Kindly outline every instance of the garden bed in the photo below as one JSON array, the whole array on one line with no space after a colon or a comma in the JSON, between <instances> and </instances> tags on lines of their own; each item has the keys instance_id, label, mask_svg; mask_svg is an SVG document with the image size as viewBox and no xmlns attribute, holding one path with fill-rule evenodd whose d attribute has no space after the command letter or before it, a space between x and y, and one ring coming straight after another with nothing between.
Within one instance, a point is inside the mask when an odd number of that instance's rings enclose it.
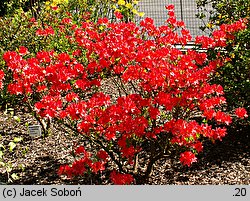
<instances>
[{"instance_id":1,"label":"garden bed","mask_svg":"<svg viewBox=\"0 0 250 201\"><path fill-rule=\"evenodd\" d=\"M70 180L64 177L59 177L57 173L59 167L63 164L72 162L73 158L70 154L73 143L80 143L79 136L75 136L71 134L67 134L58 128L53 128L50 136L45 139L37 138L32 139L29 135L26 123L34 124L35 120L29 115L20 113L14 114L20 118L20 122L16 121L10 114L5 114L1 111L0 116L0 135L1 133L0 143L8 148L8 144L16 137L23 137L22 141L18 143L13 152L6 151L4 157L5 161L13 165L12 170L9 174L15 173L18 177L10 183L13 184L101 184L110 184L109 180L103 175L102 178L87 177L83 177L76 180ZM170 184L179 185L188 184L192 185L214 184L230 184L239 185L243 184L250 185L250 154L249 150L250 144L249 126L238 129L231 130L227 136L221 142L219 141L214 144L210 142L205 143L204 150L199 156L199 161L195 163L189 168L182 166L178 160L158 161L154 168L151 178L147 184ZM0 170L0 182L7 182L7 175L2 167Z\"/></svg>"}]
</instances>

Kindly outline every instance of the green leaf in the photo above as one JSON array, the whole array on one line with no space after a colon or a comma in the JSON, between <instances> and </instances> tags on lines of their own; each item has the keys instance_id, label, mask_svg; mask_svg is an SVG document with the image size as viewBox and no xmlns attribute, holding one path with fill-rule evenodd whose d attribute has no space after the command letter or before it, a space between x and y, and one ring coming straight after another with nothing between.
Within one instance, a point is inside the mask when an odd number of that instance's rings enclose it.
<instances>
[{"instance_id":1,"label":"green leaf","mask_svg":"<svg viewBox=\"0 0 250 201\"><path fill-rule=\"evenodd\" d=\"M13 108L9 108L8 107L7 112L11 114L11 116L14 116L14 109Z\"/></svg>"},{"instance_id":2,"label":"green leaf","mask_svg":"<svg viewBox=\"0 0 250 201\"><path fill-rule=\"evenodd\" d=\"M25 165L23 164L19 164L18 166L20 170L25 171Z\"/></svg>"},{"instance_id":3,"label":"green leaf","mask_svg":"<svg viewBox=\"0 0 250 201\"><path fill-rule=\"evenodd\" d=\"M0 160L2 158L4 154L2 153L4 152L0 151Z\"/></svg>"},{"instance_id":4,"label":"green leaf","mask_svg":"<svg viewBox=\"0 0 250 201\"><path fill-rule=\"evenodd\" d=\"M0 167L5 167L5 163L0 161Z\"/></svg>"},{"instance_id":5,"label":"green leaf","mask_svg":"<svg viewBox=\"0 0 250 201\"><path fill-rule=\"evenodd\" d=\"M0 144L0 149L5 150L5 149L4 145Z\"/></svg>"},{"instance_id":6,"label":"green leaf","mask_svg":"<svg viewBox=\"0 0 250 201\"><path fill-rule=\"evenodd\" d=\"M202 122L202 123L207 124L207 119L203 119Z\"/></svg>"},{"instance_id":7,"label":"green leaf","mask_svg":"<svg viewBox=\"0 0 250 201\"><path fill-rule=\"evenodd\" d=\"M16 120L19 124L21 121L21 119L17 116L12 117L15 119L13 120Z\"/></svg>"},{"instance_id":8,"label":"green leaf","mask_svg":"<svg viewBox=\"0 0 250 201\"><path fill-rule=\"evenodd\" d=\"M14 174L11 174L11 178L14 180L20 179L19 178L19 177L16 173L12 173Z\"/></svg>"},{"instance_id":9,"label":"green leaf","mask_svg":"<svg viewBox=\"0 0 250 201\"><path fill-rule=\"evenodd\" d=\"M191 137L187 137L184 139L188 142L194 141L194 140L193 136L189 136Z\"/></svg>"},{"instance_id":10,"label":"green leaf","mask_svg":"<svg viewBox=\"0 0 250 201\"><path fill-rule=\"evenodd\" d=\"M12 142L9 143L9 148L10 152L12 152L16 146L16 143Z\"/></svg>"},{"instance_id":11,"label":"green leaf","mask_svg":"<svg viewBox=\"0 0 250 201\"><path fill-rule=\"evenodd\" d=\"M8 173L12 171L12 165L11 164L7 164L5 165L6 167L6 172L8 172ZM6 165L7 165L8 166L6 166Z\"/></svg>"},{"instance_id":12,"label":"green leaf","mask_svg":"<svg viewBox=\"0 0 250 201\"><path fill-rule=\"evenodd\" d=\"M22 150L22 154L25 156L29 149L28 147L24 147L26 148Z\"/></svg>"},{"instance_id":13,"label":"green leaf","mask_svg":"<svg viewBox=\"0 0 250 201\"><path fill-rule=\"evenodd\" d=\"M13 141L15 143L21 142L23 139L22 137L15 137Z\"/></svg>"}]
</instances>

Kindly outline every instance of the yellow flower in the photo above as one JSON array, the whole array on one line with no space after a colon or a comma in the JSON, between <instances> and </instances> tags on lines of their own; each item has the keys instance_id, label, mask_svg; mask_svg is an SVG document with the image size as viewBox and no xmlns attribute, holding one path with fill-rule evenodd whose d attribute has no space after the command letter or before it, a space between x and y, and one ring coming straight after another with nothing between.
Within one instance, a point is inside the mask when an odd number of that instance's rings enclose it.
<instances>
[{"instance_id":1,"label":"yellow flower","mask_svg":"<svg viewBox=\"0 0 250 201\"><path fill-rule=\"evenodd\" d=\"M130 3L128 3L124 6L128 8L128 9L132 9L133 7L134 6Z\"/></svg>"},{"instance_id":2,"label":"yellow flower","mask_svg":"<svg viewBox=\"0 0 250 201\"><path fill-rule=\"evenodd\" d=\"M53 7L57 7L59 3L60 4L68 4L68 0L53 0L49 1L46 1L45 4L46 7L45 8L46 10L50 10L52 6ZM57 12L59 11L58 9Z\"/></svg>"},{"instance_id":3,"label":"yellow flower","mask_svg":"<svg viewBox=\"0 0 250 201\"><path fill-rule=\"evenodd\" d=\"M213 29L214 25L210 23L209 24L208 22L207 27L211 29L212 27Z\"/></svg>"},{"instance_id":4,"label":"yellow flower","mask_svg":"<svg viewBox=\"0 0 250 201\"><path fill-rule=\"evenodd\" d=\"M52 7L56 7L57 5L57 3L53 1L51 5Z\"/></svg>"},{"instance_id":5,"label":"yellow flower","mask_svg":"<svg viewBox=\"0 0 250 201\"><path fill-rule=\"evenodd\" d=\"M68 4L68 0L53 0L52 5L57 6L59 4Z\"/></svg>"},{"instance_id":6,"label":"yellow flower","mask_svg":"<svg viewBox=\"0 0 250 201\"><path fill-rule=\"evenodd\" d=\"M127 3L123 0L118 0L118 5L125 5Z\"/></svg>"},{"instance_id":7,"label":"yellow flower","mask_svg":"<svg viewBox=\"0 0 250 201\"><path fill-rule=\"evenodd\" d=\"M139 3L137 2L139 1L135 0L131 2L136 5Z\"/></svg>"},{"instance_id":8,"label":"yellow flower","mask_svg":"<svg viewBox=\"0 0 250 201\"><path fill-rule=\"evenodd\" d=\"M140 16L141 17L142 17L146 14L143 12L139 12L135 9L132 9L132 12L136 15Z\"/></svg>"},{"instance_id":9,"label":"yellow flower","mask_svg":"<svg viewBox=\"0 0 250 201\"><path fill-rule=\"evenodd\" d=\"M136 9L132 9L132 12L137 15L139 14L137 10Z\"/></svg>"},{"instance_id":10,"label":"yellow flower","mask_svg":"<svg viewBox=\"0 0 250 201\"><path fill-rule=\"evenodd\" d=\"M51 6L50 8L51 4L51 1L46 1L45 4L46 7L45 8L46 10L50 10Z\"/></svg>"},{"instance_id":11,"label":"yellow flower","mask_svg":"<svg viewBox=\"0 0 250 201\"><path fill-rule=\"evenodd\" d=\"M145 13L143 12L139 12L139 14L137 14L141 17L144 17Z\"/></svg>"},{"instance_id":12,"label":"yellow flower","mask_svg":"<svg viewBox=\"0 0 250 201\"><path fill-rule=\"evenodd\" d=\"M53 0L52 2L52 6L56 6L59 2L58 1L60 0Z\"/></svg>"}]
</instances>

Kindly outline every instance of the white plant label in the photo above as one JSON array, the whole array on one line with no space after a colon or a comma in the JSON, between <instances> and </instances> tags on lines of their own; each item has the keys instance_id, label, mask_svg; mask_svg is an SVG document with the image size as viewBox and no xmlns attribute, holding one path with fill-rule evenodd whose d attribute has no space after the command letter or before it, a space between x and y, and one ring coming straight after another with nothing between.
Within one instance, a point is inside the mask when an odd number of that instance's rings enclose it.
<instances>
[{"instance_id":1,"label":"white plant label","mask_svg":"<svg viewBox=\"0 0 250 201\"><path fill-rule=\"evenodd\" d=\"M29 129L29 133L31 137L40 137L42 133L41 130L41 126L39 125L32 125L28 127Z\"/></svg>"}]
</instances>

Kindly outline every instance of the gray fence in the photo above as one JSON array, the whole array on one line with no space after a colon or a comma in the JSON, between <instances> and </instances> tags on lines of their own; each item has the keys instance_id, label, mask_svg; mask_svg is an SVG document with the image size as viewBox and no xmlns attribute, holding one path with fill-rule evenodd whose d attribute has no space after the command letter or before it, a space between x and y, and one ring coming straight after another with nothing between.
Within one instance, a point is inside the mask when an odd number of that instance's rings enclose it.
<instances>
[{"instance_id":1,"label":"gray fence","mask_svg":"<svg viewBox=\"0 0 250 201\"><path fill-rule=\"evenodd\" d=\"M139 10L145 13L145 17L149 17L154 19L156 25L158 26L163 25L167 18L167 12L165 6L169 4L171 4L175 5L175 12L178 20L183 20L190 31L193 37L197 36L198 35L203 35L207 33L205 33L198 28L208 21L208 17L203 20L203 21L197 18L196 15L198 12L197 6L196 4L196 0L141 0L139 3ZM212 9L211 5L206 7L208 11Z\"/></svg>"}]
</instances>

